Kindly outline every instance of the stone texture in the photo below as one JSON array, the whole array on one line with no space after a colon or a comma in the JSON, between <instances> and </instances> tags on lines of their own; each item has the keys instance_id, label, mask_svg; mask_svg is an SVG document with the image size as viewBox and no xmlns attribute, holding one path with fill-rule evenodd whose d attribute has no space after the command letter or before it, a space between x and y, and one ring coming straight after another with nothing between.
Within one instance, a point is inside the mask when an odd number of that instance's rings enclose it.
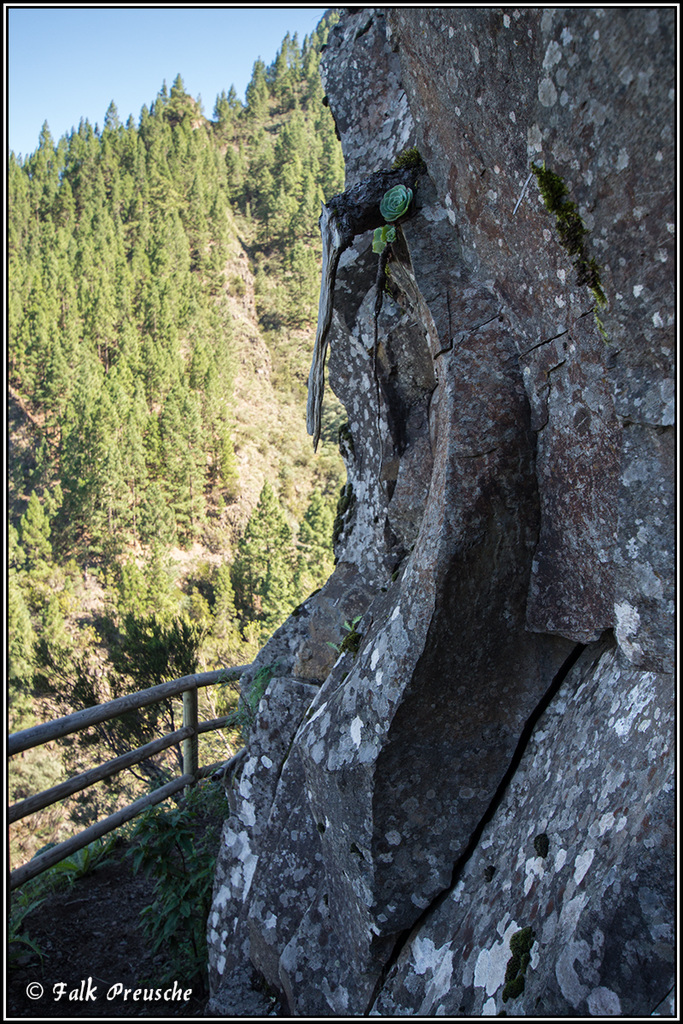
<instances>
[{"instance_id":1,"label":"stone texture","mask_svg":"<svg viewBox=\"0 0 683 1024\"><path fill-rule=\"evenodd\" d=\"M273 637L241 683L246 693L259 667L278 666L259 709L224 834L209 925L213 1009L253 1002L253 970L292 1016L379 1015L665 1016L673 1014L673 521L673 12L667 9L416 8L348 9L332 33L324 59L324 82L345 151L349 187L384 169L405 146L417 144L426 166L415 170L413 209L398 229L380 299L371 231L361 231L339 259L330 332L329 381L349 415L342 447L348 474L346 513L338 524L336 573ZM587 254L597 262L608 306L600 311L564 248L531 169L532 160L560 174L585 223ZM505 986L511 939L526 927L535 933L523 988ZM359 650L335 652L346 621L358 618Z\"/></svg>"},{"instance_id":2,"label":"stone texture","mask_svg":"<svg viewBox=\"0 0 683 1024\"><path fill-rule=\"evenodd\" d=\"M450 895L408 940L371 1012L382 1015L495 1016L505 1009L507 1015L555 1017L637 1015L657 1005L671 985L674 960L672 919L674 780L670 753L675 730L669 676L637 671L611 643L590 646L566 680L561 694L542 716L511 783ZM522 995L502 1001L512 934L529 925L536 935ZM548 853L540 856L533 840L545 835Z\"/></svg>"}]
</instances>

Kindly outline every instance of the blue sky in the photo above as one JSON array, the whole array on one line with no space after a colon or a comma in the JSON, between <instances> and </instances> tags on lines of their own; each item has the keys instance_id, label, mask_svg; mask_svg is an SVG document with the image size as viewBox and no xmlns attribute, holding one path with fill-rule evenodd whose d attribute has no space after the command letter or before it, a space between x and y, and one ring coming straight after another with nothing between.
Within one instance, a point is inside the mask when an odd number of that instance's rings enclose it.
<instances>
[{"instance_id":1,"label":"blue sky","mask_svg":"<svg viewBox=\"0 0 683 1024\"><path fill-rule=\"evenodd\" d=\"M234 85L241 100L258 56L268 65L273 61L286 32L298 32L299 42L315 28L327 8L307 7L277 7L241 8L221 6L191 7L79 7L6 5L9 96L8 110L9 148L26 156L37 148L40 129L47 119L54 142L85 118L101 127L111 99L115 102L122 123L132 114L136 122L143 104L151 105L165 80L169 89L177 74L181 75L187 92L196 98L201 95L205 116L211 117L217 93Z\"/></svg>"}]
</instances>

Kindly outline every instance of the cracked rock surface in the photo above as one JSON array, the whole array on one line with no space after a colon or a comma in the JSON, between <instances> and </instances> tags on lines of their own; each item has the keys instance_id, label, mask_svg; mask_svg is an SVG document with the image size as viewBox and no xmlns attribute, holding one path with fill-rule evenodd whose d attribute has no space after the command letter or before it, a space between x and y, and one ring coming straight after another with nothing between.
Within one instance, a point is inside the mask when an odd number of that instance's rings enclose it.
<instances>
[{"instance_id":1,"label":"cracked rock surface","mask_svg":"<svg viewBox=\"0 0 683 1024\"><path fill-rule=\"evenodd\" d=\"M242 684L246 690L259 667L278 666L259 708L225 827L208 927L213 1012L239 1016L274 992L289 1015L412 1015L635 1016L674 1013L673 692L673 234L674 12L667 9L400 8L348 9L329 37L322 74L342 140L350 187L385 169L405 147L417 145L425 165L414 167L414 203L392 243L380 313L371 230L359 232L339 258L329 338L328 381L349 414L342 447L348 473L344 514L337 525L335 574L269 641ZM564 183L584 222L586 250L598 265L606 308L581 284L530 166L545 163ZM334 656L348 622L357 619L358 643Z\"/></svg>"}]
</instances>

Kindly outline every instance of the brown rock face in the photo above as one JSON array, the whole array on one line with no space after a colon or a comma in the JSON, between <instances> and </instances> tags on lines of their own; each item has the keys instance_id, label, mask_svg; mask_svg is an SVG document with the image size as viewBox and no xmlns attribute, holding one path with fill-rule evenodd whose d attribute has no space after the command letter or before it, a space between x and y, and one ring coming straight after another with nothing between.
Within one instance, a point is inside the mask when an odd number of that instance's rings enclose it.
<instances>
[{"instance_id":1,"label":"brown rock face","mask_svg":"<svg viewBox=\"0 0 683 1024\"><path fill-rule=\"evenodd\" d=\"M673 276L673 12L667 9L504 9L395 8L352 10L332 32L325 57L324 81L343 142L351 187L390 167L401 150L416 145L422 158L410 176L414 197L380 276L371 231L361 227L339 257L330 330L329 383L349 412L342 446L348 469L345 510L338 524L336 573L268 643L255 666L278 665L260 710L226 824L209 927L214 1012L255 1006L249 975L255 969L292 1015L483 1015L570 1016L668 1014L673 974ZM345 622L354 622L353 641L342 644ZM340 648L333 665L328 640Z\"/></svg>"}]
</instances>

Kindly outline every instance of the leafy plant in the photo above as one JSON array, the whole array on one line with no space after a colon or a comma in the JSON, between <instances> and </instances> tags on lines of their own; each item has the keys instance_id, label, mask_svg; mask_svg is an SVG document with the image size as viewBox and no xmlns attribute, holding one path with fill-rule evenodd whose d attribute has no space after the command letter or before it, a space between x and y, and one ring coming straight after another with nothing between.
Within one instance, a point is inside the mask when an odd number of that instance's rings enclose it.
<instances>
[{"instance_id":1,"label":"leafy plant","mask_svg":"<svg viewBox=\"0 0 683 1024\"><path fill-rule=\"evenodd\" d=\"M400 184L393 187L386 192L380 202L380 211L387 224L375 230L372 247L374 252L381 254L384 250L387 244L393 242L396 237L396 230L391 224L396 221L407 212L413 197L413 190Z\"/></svg>"},{"instance_id":2,"label":"leafy plant","mask_svg":"<svg viewBox=\"0 0 683 1024\"><path fill-rule=\"evenodd\" d=\"M380 211L387 222L393 222L397 220L407 212L409 206L413 196L412 190L400 184L393 187L387 191L380 202Z\"/></svg>"},{"instance_id":3,"label":"leafy plant","mask_svg":"<svg viewBox=\"0 0 683 1024\"><path fill-rule=\"evenodd\" d=\"M113 862L113 858L108 856L115 844L115 838L109 838L108 840L98 839L60 861L50 869L50 875L56 880L62 878L66 881L68 885L72 885L77 880L86 876L96 869L103 867Z\"/></svg>"},{"instance_id":4,"label":"leafy plant","mask_svg":"<svg viewBox=\"0 0 683 1024\"><path fill-rule=\"evenodd\" d=\"M327 641L328 645L339 654L350 652L355 656L357 654L362 636L356 628L362 617L360 615L355 617L350 621L345 621L343 627L347 632L339 644Z\"/></svg>"},{"instance_id":5,"label":"leafy plant","mask_svg":"<svg viewBox=\"0 0 683 1024\"><path fill-rule=\"evenodd\" d=\"M391 225L385 225L375 230L373 237L372 250L376 253L382 253L388 243L392 243L396 237L396 229Z\"/></svg>"},{"instance_id":6,"label":"leafy plant","mask_svg":"<svg viewBox=\"0 0 683 1024\"><path fill-rule=\"evenodd\" d=\"M44 901L45 897L35 898L35 885L24 889L19 889L12 895L8 926L8 958L10 967L26 958L31 959L35 954L42 962L43 954L41 948L30 936L24 926L25 918L34 912Z\"/></svg>"},{"instance_id":7,"label":"leafy plant","mask_svg":"<svg viewBox=\"0 0 683 1024\"><path fill-rule=\"evenodd\" d=\"M181 975L190 979L195 990L206 991L206 923L211 903L213 880L219 835L226 809L223 788L207 781L191 790L178 807L161 806L144 813L133 832L133 838L137 843L131 853L134 873L142 870L155 879L153 902L141 912L144 933L155 953L163 949L166 967L160 982L169 982Z\"/></svg>"},{"instance_id":8,"label":"leafy plant","mask_svg":"<svg viewBox=\"0 0 683 1024\"><path fill-rule=\"evenodd\" d=\"M279 668L279 663L275 663L261 668L254 677L247 693L240 698L239 706L234 714L234 722L241 729L243 744L247 739L247 734L255 721L259 704L271 680Z\"/></svg>"}]
</instances>

